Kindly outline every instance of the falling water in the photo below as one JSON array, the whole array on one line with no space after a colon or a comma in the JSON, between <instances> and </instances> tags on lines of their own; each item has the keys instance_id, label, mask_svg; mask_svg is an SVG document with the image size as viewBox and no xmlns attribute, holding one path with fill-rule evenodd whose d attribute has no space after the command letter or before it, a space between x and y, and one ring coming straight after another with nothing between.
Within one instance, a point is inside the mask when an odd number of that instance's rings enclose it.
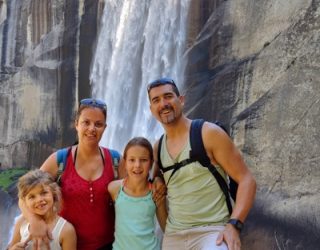
<instances>
[{"instance_id":1,"label":"falling water","mask_svg":"<svg viewBox=\"0 0 320 250\"><path fill-rule=\"evenodd\" d=\"M187 22L190 0L106 0L102 20L102 26L100 31L90 79L93 86L93 96L106 100L108 107L108 127L102 139L102 143L115 149L122 150L126 142L133 136L146 136L152 143L162 132L161 128L151 116L146 89L147 83L160 77L167 76L176 80L178 86L183 84L186 61L183 55L186 49L186 38Z\"/></svg>"}]
</instances>

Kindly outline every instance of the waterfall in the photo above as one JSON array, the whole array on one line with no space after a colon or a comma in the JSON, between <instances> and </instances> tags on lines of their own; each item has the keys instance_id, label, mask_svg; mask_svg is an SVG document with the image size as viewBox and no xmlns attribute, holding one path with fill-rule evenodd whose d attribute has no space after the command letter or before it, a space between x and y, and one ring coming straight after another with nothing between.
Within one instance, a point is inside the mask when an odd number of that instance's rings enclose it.
<instances>
[{"instance_id":1,"label":"waterfall","mask_svg":"<svg viewBox=\"0 0 320 250\"><path fill-rule=\"evenodd\" d=\"M12 198L9 194L1 190L0 191L0 198L1 202L0 207L0 220L1 224L0 229L0 249L5 249L11 238L13 233L13 226L15 223L15 218L19 213L19 208L18 208L16 200Z\"/></svg>"},{"instance_id":2,"label":"waterfall","mask_svg":"<svg viewBox=\"0 0 320 250\"><path fill-rule=\"evenodd\" d=\"M148 82L164 76L173 78L181 88L184 78L185 60L187 22L190 0L106 0L104 10L103 17L90 77L94 97L102 99L106 101L108 108L107 128L101 143L121 151L129 139L135 136L145 136L153 143L162 133L161 127L151 115L146 88Z\"/></svg>"}]
</instances>

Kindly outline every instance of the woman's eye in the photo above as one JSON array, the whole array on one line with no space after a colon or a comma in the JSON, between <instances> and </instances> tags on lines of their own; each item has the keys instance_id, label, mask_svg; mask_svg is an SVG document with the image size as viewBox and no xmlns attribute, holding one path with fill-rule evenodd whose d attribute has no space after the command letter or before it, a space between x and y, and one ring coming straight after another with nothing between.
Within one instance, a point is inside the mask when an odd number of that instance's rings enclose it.
<instances>
[{"instance_id":1,"label":"woman's eye","mask_svg":"<svg viewBox=\"0 0 320 250\"><path fill-rule=\"evenodd\" d=\"M95 123L95 127L100 128L101 128L105 125L104 124L99 122L100 123Z\"/></svg>"},{"instance_id":2,"label":"woman's eye","mask_svg":"<svg viewBox=\"0 0 320 250\"><path fill-rule=\"evenodd\" d=\"M82 125L87 126L89 126L90 122L88 121L82 121Z\"/></svg>"}]
</instances>

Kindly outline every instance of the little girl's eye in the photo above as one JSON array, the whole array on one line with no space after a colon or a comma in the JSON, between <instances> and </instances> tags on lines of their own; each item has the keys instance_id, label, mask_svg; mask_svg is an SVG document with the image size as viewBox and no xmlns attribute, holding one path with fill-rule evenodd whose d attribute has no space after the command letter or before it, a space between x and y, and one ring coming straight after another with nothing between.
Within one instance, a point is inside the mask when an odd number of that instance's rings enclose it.
<instances>
[{"instance_id":1,"label":"little girl's eye","mask_svg":"<svg viewBox=\"0 0 320 250\"><path fill-rule=\"evenodd\" d=\"M29 200L31 200L35 198L35 196L33 195L28 195L27 198Z\"/></svg>"},{"instance_id":2,"label":"little girl's eye","mask_svg":"<svg viewBox=\"0 0 320 250\"><path fill-rule=\"evenodd\" d=\"M49 191L45 190L41 192L41 195L45 195L49 193L47 192Z\"/></svg>"}]
</instances>

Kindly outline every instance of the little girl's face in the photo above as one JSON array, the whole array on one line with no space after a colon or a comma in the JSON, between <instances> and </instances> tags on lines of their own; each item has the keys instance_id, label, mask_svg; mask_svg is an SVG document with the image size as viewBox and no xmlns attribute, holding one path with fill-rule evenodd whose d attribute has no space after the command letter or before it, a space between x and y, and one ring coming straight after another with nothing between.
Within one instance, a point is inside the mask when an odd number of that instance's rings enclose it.
<instances>
[{"instance_id":1,"label":"little girl's face","mask_svg":"<svg viewBox=\"0 0 320 250\"><path fill-rule=\"evenodd\" d=\"M28 194L25 197L25 201L26 205L29 209L29 210L35 214L42 216L46 215L49 212L51 212L54 204L54 201L53 194L49 186L47 186L37 185L37 186L30 190Z\"/></svg>"},{"instance_id":2,"label":"little girl's face","mask_svg":"<svg viewBox=\"0 0 320 250\"><path fill-rule=\"evenodd\" d=\"M144 147L136 145L131 147L127 150L125 163L128 176L131 178L131 177L136 178L141 178L146 180L148 176L150 168L152 163L150 155L150 152Z\"/></svg>"}]
</instances>

